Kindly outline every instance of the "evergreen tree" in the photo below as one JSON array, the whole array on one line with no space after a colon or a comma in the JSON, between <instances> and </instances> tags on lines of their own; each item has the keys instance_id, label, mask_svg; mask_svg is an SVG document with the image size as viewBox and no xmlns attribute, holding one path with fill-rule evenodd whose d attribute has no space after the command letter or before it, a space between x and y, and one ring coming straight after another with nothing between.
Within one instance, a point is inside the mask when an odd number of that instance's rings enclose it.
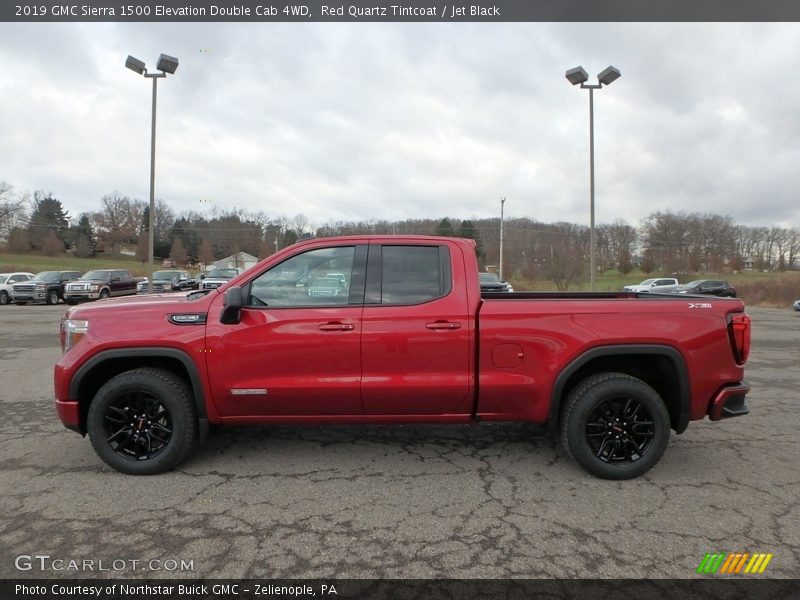
<instances>
[{"instance_id":1,"label":"evergreen tree","mask_svg":"<svg viewBox=\"0 0 800 600\"><path fill-rule=\"evenodd\" d=\"M435 231L435 235L440 236L444 236L451 237L455 235L455 231L449 219L447 218L443 218L436 227Z\"/></svg>"},{"instance_id":2,"label":"evergreen tree","mask_svg":"<svg viewBox=\"0 0 800 600\"><path fill-rule=\"evenodd\" d=\"M46 196L43 192L35 192L33 203L33 211L28 226L29 239L33 248L41 251L48 236L48 232L52 230L63 243L67 237L69 215L63 208L60 201L54 198L49 192Z\"/></svg>"},{"instance_id":3,"label":"evergreen tree","mask_svg":"<svg viewBox=\"0 0 800 600\"><path fill-rule=\"evenodd\" d=\"M475 240L476 244L476 254L480 262L482 262L485 254L479 232L471 220L464 220L462 222L457 235L459 237L471 239Z\"/></svg>"},{"instance_id":4,"label":"evergreen tree","mask_svg":"<svg viewBox=\"0 0 800 600\"><path fill-rule=\"evenodd\" d=\"M94 256L96 255L97 242L95 232L87 213L82 213L79 219L77 226L70 228L70 244L74 244L77 255L79 244L81 247L79 256L83 257Z\"/></svg>"}]
</instances>

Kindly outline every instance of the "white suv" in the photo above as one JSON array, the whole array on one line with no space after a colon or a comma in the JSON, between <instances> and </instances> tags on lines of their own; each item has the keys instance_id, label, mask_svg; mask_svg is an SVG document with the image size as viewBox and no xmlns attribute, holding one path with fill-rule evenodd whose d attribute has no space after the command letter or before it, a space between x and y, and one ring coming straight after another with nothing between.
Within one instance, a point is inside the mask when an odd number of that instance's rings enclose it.
<instances>
[{"instance_id":1,"label":"white suv","mask_svg":"<svg viewBox=\"0 0 800 600\"><path fill-rule=\"evenodd\" d=\"M15 272L13 273L0 273L0 305L8 305L13 299L13 284L16 283L27 281L34 277L34 274L26 272Z\"/></svg>"}]
</instances>

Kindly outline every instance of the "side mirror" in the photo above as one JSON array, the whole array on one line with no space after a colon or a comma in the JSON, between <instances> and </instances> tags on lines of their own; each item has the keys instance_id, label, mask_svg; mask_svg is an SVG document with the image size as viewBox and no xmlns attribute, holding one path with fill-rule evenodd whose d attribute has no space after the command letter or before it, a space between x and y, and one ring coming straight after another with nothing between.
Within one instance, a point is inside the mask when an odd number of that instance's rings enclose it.
<instances>
[{"instance_id":1,"label":"side mirror","mask_svg":"<svg viewBox=\"0 0 800 600\"><path fill-rule=\"evenodd\" d=\"M241 317L241 309L243 305L243 299L242 288L239 286L235 286L228 289L225 293L223 304L224 307L220 317L220 322L224 324L239 324Z\"/></svg>"}]
</instances>

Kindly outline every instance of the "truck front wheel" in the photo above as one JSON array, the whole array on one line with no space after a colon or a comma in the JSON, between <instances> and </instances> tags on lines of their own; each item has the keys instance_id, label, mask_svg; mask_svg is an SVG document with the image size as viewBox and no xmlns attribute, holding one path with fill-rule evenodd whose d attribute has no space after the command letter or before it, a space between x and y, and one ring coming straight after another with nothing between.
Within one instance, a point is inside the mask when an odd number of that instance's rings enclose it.
<instances>
[{"instance_id":1,"label":"truck front wheel","mask_svg":"<svg viewBox=\"0 0 800 600\"><path fill-rule=\"evenodd\" d=\"M171 372L155 368L145 367L124 372L112 378L99 389L89 408L87 426L91 443L102 460L116 471L138 475L156 474L172 469L186 458L197 436L197 419L190 389L184 380Z\"/></svg>"},{"instance_id":2,"label":"truck front wheel","mask_svg":"<svg viewBox=\"0 0 800 600\"><path fill-rule=\"evenodd\" d=\"M651 387L639 379L620 373L601 373L587 378L576 386L568 397L561 425L562 442L567 452L589 473L603 479L630 479L645 473L658 462L666 448L669 438L670 422L667 410L659 394Z\"/></svg>"}]
</instances>

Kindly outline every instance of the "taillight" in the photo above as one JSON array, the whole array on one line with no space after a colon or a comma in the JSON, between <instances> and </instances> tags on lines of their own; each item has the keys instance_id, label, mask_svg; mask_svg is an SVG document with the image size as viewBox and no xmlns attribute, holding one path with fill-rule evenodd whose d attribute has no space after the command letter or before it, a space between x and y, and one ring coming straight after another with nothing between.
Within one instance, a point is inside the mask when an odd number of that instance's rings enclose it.
<instances>
[{"instance_id":1,"label":"taillight","mask_svg":"<svg viewBox=\"0 0 800 600\"><path fill-rule=\"evenodd\" d=\"M735 313L728 316L728 330L735 359L737 363L741 365L745 363L749 356L751 341L751 321L749 316L745 313Z\"/></svg>"}]
</instances>

